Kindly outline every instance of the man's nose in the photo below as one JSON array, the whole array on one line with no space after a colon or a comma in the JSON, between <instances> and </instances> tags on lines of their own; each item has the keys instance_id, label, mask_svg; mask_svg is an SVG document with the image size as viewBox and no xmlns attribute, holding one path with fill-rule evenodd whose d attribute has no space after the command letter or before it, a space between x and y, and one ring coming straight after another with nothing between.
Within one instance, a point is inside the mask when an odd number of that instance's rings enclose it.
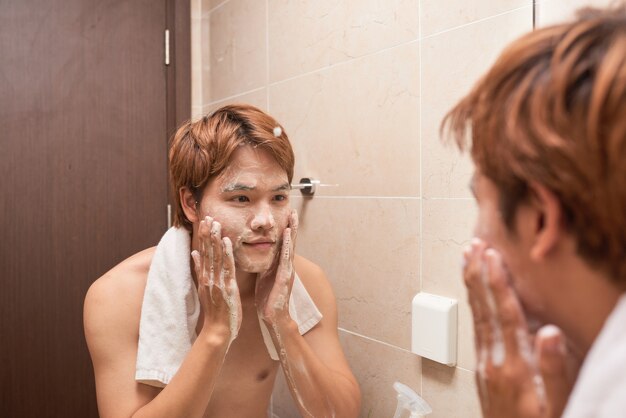
<instances>
[{"instance_id":1,"label":"man's nose","mask_svg":"<svg viewBox=\"0 0 626 418\"><path fill-rule=\"evenodd\" d=\"M251 229L256 230L269 230L275 227L275 220L271 210L267 205L260 205L260 206L255 213L251 223Z\"/></svg>"}]
</instances>

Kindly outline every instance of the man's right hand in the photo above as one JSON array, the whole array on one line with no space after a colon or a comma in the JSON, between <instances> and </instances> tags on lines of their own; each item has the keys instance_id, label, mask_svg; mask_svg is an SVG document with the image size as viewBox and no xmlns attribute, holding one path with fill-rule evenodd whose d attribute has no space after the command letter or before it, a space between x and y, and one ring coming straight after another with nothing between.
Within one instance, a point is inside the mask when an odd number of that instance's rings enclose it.
<instances>
[{"instance_id":1,"label":"man's right hand","mask_svg":"<svg viewBox=\"0 0 626 418\"><path fill-rule=\"evenodd\" d=\"M191 253L198 282L198 295L204 314L203 332L227 333L229 344L236 338L242 322L242 310L239 291L236 280L235 267L232 244L228 237L221 238L221 224L208 216L199 223L198 234L200 242L200 250L195 250Z\"/></svg>"},{"instance_id":2,"label":"man's right hand","mask_svg":"<svg viewBox=\"0 0 626 418\"><path fill-rule=\"evenodd\" d=\"M485 242L476 238L464 254L464 279L473 316L476 347L478 362L476 376L479 395L484 417L489 418L555 418L561 416L573 384L569 368L564 336L555 326L545 326L537 333L533 347L532 339L521 304L507 276L508 272L500 255L496 250L488 248Z\"/></svg>"}]
</instances>

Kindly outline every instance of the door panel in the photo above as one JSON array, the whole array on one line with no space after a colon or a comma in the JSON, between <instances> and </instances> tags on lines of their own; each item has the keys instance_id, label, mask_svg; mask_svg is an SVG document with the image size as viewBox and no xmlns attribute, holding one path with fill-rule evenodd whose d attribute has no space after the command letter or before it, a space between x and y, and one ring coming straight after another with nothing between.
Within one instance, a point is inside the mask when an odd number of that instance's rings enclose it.
<instances>
[{"instance_id":1,"label":"door panel","mask_svg":"<svg viewBox=\"0 0 626 418\"><path fill-rule=\"evenodd\" d=\"M166 227L167 186L166 181L166 68L163 63L163 35L166 19L166 1L142 0L74 0L0 1L0 197L0 223L2 240L0 255L0 417L97 417L93 374L82 329L82 304L88 285L118 262L135 252L156 244Z\"/></svg>"}]
</instances>

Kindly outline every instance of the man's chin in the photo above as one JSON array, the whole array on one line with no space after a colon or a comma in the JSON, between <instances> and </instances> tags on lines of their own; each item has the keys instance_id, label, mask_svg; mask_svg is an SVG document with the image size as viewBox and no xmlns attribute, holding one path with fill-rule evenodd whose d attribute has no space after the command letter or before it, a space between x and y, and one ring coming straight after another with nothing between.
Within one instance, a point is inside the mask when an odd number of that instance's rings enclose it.
<instances>
[{"instance_id":1,"label":"man's chin","mask_svg":"<svg viewBox=\"0 0 626 418\"><path fill-rule=\"evenodd\" d=\"M237 269L239 271L252 274L259 274L268 271L271 266L271 264L266 264L268 265L250 265L238 266Z\"/></svg>"},{"instance_id":2,"label":"man's chin","mask_svg":"<svg viewBox=\"0 0 626 418\"><path fill-rule=\"evenodd\" d=\"M276 258L276 247L274 247L266 253L257 253L250 249L242 248L240 250L235 252L235 266L238 271L249 273L264 273L272 267Z\"/></svg>"},{"instance_id":3,"label":"man's chin","mask_svg":"<svg viewBox=\"0 0 626 418\"><path fill-rule=\"evenodd\" d=\"M273 254L272 256L264 257L256 259L248 257L238 257L235 261L237 271L249 273L263 273L269 270L272 266L274 259Z\"/></svg>"}]
</instances>

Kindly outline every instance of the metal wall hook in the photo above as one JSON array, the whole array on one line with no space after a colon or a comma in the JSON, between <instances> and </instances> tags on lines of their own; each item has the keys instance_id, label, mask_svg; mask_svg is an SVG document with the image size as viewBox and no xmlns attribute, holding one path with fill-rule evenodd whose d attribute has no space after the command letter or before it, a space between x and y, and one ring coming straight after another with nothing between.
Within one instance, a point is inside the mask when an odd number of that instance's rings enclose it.
<instances>
[{"instance_id":1,"label":"metal wall hook","mask_svg":"<svg viewBox=\"0 0 626 418\"><path fill-rule=\"evenodd\" d=\"M322 184L319 180L312 178L301 178L299 184L291 184L291 189L300 189L301 193L305 196L314 196L315 192L318 187L338 187L340 184Z\"/></svg>"},{"instance_id":2,"label":"metal wall hook","mask_svg":"<svg viewBox=\"0 0 626 418\"><path fill-rule=\"evenodd\" d=\"M291 184L292 189L300 189L301 193L306 196L312 196L315 194L316 188L320 183L320 181L312 178L301 178L298 184Z\"/></svg>"}]
</instances>

